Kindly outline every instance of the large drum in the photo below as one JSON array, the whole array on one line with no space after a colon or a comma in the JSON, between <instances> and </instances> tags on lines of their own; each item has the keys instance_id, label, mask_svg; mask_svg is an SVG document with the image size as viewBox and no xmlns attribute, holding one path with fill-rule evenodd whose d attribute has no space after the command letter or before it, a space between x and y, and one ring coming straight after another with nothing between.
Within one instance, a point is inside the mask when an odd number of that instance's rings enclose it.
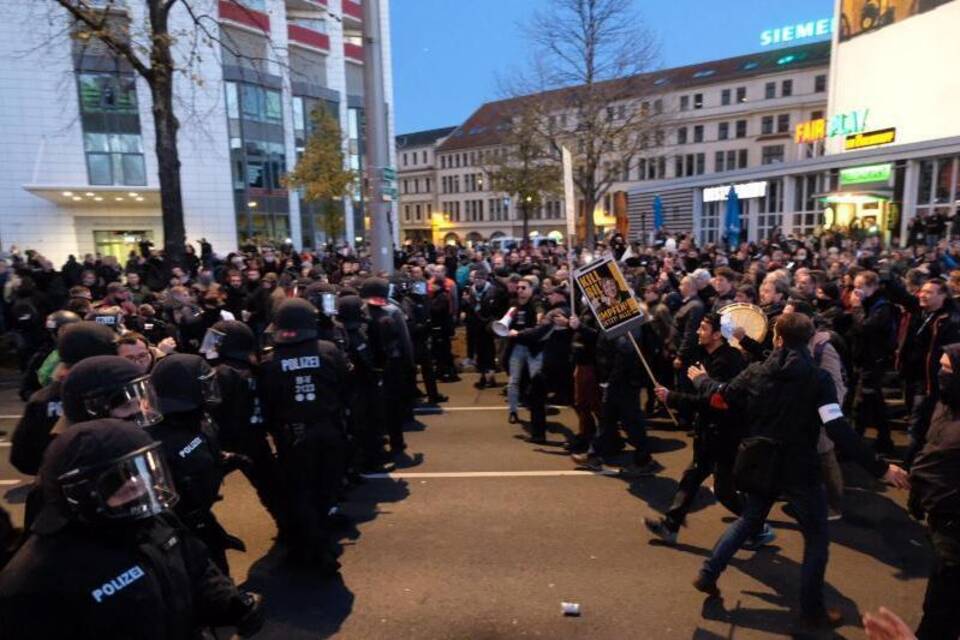
<instances>
[{"instance_id":1,"label":"large drum","mask_svg":"<svg viewBox=\"0 0 960 640\"><path fill-rule=\"evenodd\" d=\"M763 342L768 329L768 322L765 314L759 306L747 303L733 303L720 309L721 319L721 332L731 345L739 347L739 342L733 335L734 329L742 328L747 336L758 342Z\"/></svg>"}]
</instances>

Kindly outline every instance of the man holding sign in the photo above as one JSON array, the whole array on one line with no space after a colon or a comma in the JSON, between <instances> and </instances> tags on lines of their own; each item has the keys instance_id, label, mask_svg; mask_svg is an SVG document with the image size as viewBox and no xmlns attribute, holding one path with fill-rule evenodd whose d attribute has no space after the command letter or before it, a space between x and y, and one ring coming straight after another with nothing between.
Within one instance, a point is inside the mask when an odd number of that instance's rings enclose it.
<instances>
[{"instance_id":1,"label":"man holding sign","mask_svg":"<svg viewBox=\"0 0 960 640\"><path fill-rule=\"evenodd\" d=\"M634 448L632 462L622 469L623 476L642 476L653 475L662 468L648 452L645 420L640 405L640 391L647 383L648 372L638 343L643 341L643 312L614 260L606 257L576 271L575 278L600 326L601 331L596 348L596 376L601 389L601 406L599 426L586 453L574 454L572 460L589 469L600 470L605 458L615 454L620 446L619 428L623 426L628 441Z\"/></svg>"}]
</instances>

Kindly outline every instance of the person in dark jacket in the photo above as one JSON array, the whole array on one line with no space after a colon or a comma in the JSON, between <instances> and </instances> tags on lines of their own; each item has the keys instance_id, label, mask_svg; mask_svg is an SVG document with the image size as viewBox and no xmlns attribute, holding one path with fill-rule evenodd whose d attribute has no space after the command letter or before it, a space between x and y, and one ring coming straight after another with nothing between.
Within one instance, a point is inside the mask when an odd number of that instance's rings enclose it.
<instances>
[{"instance_id":1,"label":"person in dark jacket","mask_svg":"<svg viewBox=\"0 0 960 640\"><path fill-rule=\"evenodd\" d=\"M33 524L28 539L0 575L0 635L6 640L42 640L67 637L82 640L182 640L200 637L203 627L236 625L242 638L254 635L263 625L262 599L256 594L242 592L212 563L205 547L170 514L178 498L159 445L137 426L118 420L105 419L76 424L52 445L40 471L45 507Z\"/></svg>"},{"instance_id":2,"label":"person in dark jacket","mask_svg":"<svg viewBox=\"0 0 960 640\"><path fill-rule=\"evenodd\" d=\"M208 331L200 351L215 368L217 383L220 389L221 401L211 408L211 414L218 427L218 438L223 451L242 455L240 469L256 491L261 503L281 528L281 503L279 473L274 455L267 439L257 381L257 358L256 339L249 327L238 321L218 321Z\"/></svg>"},{"instance_id":3,"label":"person in dark jacket","mask_svg":"<svg viewBox=\"0 0 960 640\"><path fill-rule=\"evenodd\" d=\"M330 511L336 504L345 468L345 447L342 417L348 395L347 385L349 369L348 361L333 343L317 339L317 309L306 300L294 298L281 302L275 316L275 349L261 364L259 385L266 424L277 446L278 459L284 480L285 512L290 519L284 540L289 547L291 561L332 575L339 570L335 542L331 536Z\"/></svg>"},{"instance_id":4,"label":"person in dark jacket","mask_svg":"<svg viewBox=\"0 0 960 640\"><path fill-rule=\"evenodd\" d=\"M627 434L627 440L634 449L630 463L621 468L621 474L627 477L652 475L663 468L652 458L647 446L646 422L640 407L640 390L648 383L648 377L628 335L610 336L602 333L597 342L596 378L601 390L601 408L598 429L586 453L572 455L574 462L592 470L600 470L605 461L616 453L620 444L619 430L621 426ZM646 329L642 324L629 329L635 342L644 344Z\"/></svg>"},{"instance_id":5,"label":"person in dark jacket","mask_svg":"<svg viewBox=\"0 0 960 640\"><path fill-rule=\"evenodd\" d=\"M904 363L905 375L916 381L917 394L913 399L910 421L910 447L904 461L909 465L916 454L922 448L933 411L940 398L937 376L944 345L960 342L960 312L951 298L945 281L937 278L926 281L917 294L920 309L918 327L907 335L900 356Z\"/></svg>"},{"instance_id":6,"label":"person in dark jacket","mask_svg":"<svg viewBox=\"0 0 960 640\"><path fill-rule=\"evenodd\" d=\"M910 474L911 488L909 504L911 513L920 520L926 520L935 558L934 565L929 578L923 608L923 616L916 633L918 640L935 640L960 637L960 505L960 344L946 345L938 362L941 367L938 377L939 400L934 410L924 446L914 459Z\"/></svg>"},{"instance_id":7,"label":"person in dark jacket","mask_svg":"<svg viewBox=\"0 0 960 640\"><path fill-rule=\"evenodd\" d=\"M837 401L835 387L828 373L817 367L807 347L815 331L811 319L799 313L781 315L774 326L773 351L764 362L753 364L727 384L710 379L702 368L691 367L688 373L699 393L715 407L728 406L745 415L750 453L737 453L758 460L767 473L750 475L755 481L746 487L744 478L737 479L745 490L743 513L721 536L694 583L695 588L711 596L719 596L716 581L736 552L747 539L760 531L777 497L784 494L793 505L805 543L801 576L801 624L806 627L836 626L842 622L840 612L826 607L823 597L823 585L828 555L827 504L817 447L822 424L838 449L874 475L899 488L908 487L907 474L901 468L886 463L868 448L848 425ZM765 486L758 486L758 475L763 477Z\"/></svg>"},{"instance_id":8,"label":"person in dark jacket","mask_svg":"<svg viewBox=\"0 0 960 640\"><path fill-rule=\"evenodd\" d=\"M215 371L199 355L175 353L162 358L153 369L150 378L156 390L163 421L146 428L151 436L162 444L181 498L175 510L181 519L208 547L213 560L224 573L230 575L225 553L227 548L244 549L242 543L225 532L212 512L213 505L220 499L219 492L225 473L226 461L219 442L217 425L209 418L207 411L220 404L221 397Z\"/></svg>"},{"instance_id":9,"label":"person in dark jacket","mask_svg":"<svg viewBox=\"0 0 960 640\"><path fill-rule=\"evenodd\" d=\"M858 370L859 380L854 401L857 431L862 434L870 427L877 429L876 450L888 454L894 451L887 414L887 406L883 394L883 384L885 372L891 364L896 345L897 317L895 308L880 289L879 275L871 271L862 271L854 278L854 292L850 299L854 306L853 351L854 363Z\"/></svg>"},{"instance_id":10,"label":"person in dark jacket","mask_svg":"<svg viewBox=\"0 0 960 640\"><path fill-rule=\"evenodd\" d=\"M533 276L526 276L517 283L517 305L512 311L508 337L510 351L508 361L509 380L507 388L509 409L508 420L511 424L519 423L518 409L520 398L520 387L525 371L529 378L530 384L529 405L531 413L531 439L540 443L545 442L545 389L542 376L543 360L543 339L546 334L540 324L542 310L535 297L537 282Z\"/></svg>"},{"instance_id":11,"label":"person in dark jacket","mask_svg":"<svg viewBox=\"0 0 960 640\"><path fill-rule=\"evenodd\" d=\"M660 386L656 392L659 400L672 408L678 408L686 403L697 411L693 447L693 459L683 474L671 505L662 519L645 519L646 528L669 544L675 544L679 531L703 481L712 474L714 478L714 494L721 504L737 516L742 512L742 500L735 486L733 471L737 448L743 436L741 417L733 412L716 409L698 395L668 391ZM698 330L698 337L703 356L701 362L711 379L721 382L729 382L745 368L746 364L740 351L729 345L721 332L720 314L713 311L704 317ZM766 524L762 542L769 542L772 538L772 532Z\"/></svg>"},{"instance_id":12,"label":"person in dark jacket","mask_svg":"<svg viewBox=\"0 0 960 640\"><path fill-rule=\"evenodd\" d=\"M81 321L66 326L58 339L57 348L60 355L60 363L51 383L31 395L13 434L10 455L11 464L22 473L34 476L38 471L45 451L54 437L52 431L63 414L61 395L62 380L76 364L89 357L116 354L116 335L111 329L93 322Z\"/></svg>"},{"instance_id":13,"label":"person in dark jacket","mask_svg":"<svg viewBox=\"0 0 960 640\"><path fill-rule=\"evenodd\" d=\"M569 321L569 326L573 333L571 357L574 368L574 406L578 419L578 430L572 441L568 444L568 450L572 453L585 453L596 432L596 425L601 409L601 393L596 378L595 362L596 358L596 344L600 335L600 330L594 315L589 309L579 316L573 314Z\"/></svg>"}]
</instances>

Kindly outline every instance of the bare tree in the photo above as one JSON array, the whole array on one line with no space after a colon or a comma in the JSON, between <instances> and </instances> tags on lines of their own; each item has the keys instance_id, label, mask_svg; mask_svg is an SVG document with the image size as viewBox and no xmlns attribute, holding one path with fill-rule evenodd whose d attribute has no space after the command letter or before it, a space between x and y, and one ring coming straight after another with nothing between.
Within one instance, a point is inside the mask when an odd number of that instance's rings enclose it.
<instances>
[{"instance_id":1,"label":"bare tree","mask_svg":"<svg viewBox=\"0 0 960 640\"><path fill-rule=\"evenodd\" d=\"M661 126L665 115L658 87L650 74L658 58L658 43L632 9L632 0L551 0L547 9L535 13L524 30L535 47L535 62L524 78L511 89L509 93L536 98L539 127L557 153L564 144L570 149L574 160L574 183L582 197L587 246L595 244L593 211L613 184L620 181L642 155L662 141Z\"/></svg>"},{"instance_id":2,"label":"bare tree","mask_svg":"<svg viewBox=\"0 0 960 640\"><path fill-rule=\"evenodd\" d=\"M527 242L529 238L529 220L531 212L541 207L544 195L555 194L561 190L561 172L550 146L550 141L543 136L539 126L539 113L530 102L522 100L515 103L509 119L509 127L502 139L502 145L485 168L490 180L491 190L503 192L514 196L522 216L522 242Z\"/></svg>"}]
</instances>

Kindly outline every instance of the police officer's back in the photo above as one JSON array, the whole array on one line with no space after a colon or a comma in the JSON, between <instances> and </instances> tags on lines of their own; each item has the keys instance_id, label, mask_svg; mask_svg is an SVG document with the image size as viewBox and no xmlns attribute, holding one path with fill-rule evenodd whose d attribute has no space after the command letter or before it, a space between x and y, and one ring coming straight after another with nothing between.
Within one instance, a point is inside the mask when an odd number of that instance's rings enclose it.
<instances>
[{"instance_id":1,"label":"police officer's back","mask_svg":"<svg viewBox=\"0 0 960 640\"><path fill-rule=\"evenodd\" d=\"M7 640L38 640L51 638L180 640L198 637L202 626L236 625L243 636L253 635L263 624L259 598L242 592L211 563L205 548L169 514L178 498L159 447L142 429L128 422L110 419L76 424L52 444L41 471L45 508L32 526L31 535L0 576L0 636Z\"/></svg>"},{"instance_id":2,"label":"police officer's back","mask_svg":"<svg viewBox=\"0 0 960 640\"><path fill-rule=\"evenodd\" d=\"M284 537L289 543L292 560L303 565L315 565L323 572L333 572L339 568L330 536L329 511L335 504L345 465L345 448L342 419L348 370L347 360L334 344L317 339L317 309L306 300L294 298L280 303L274 318L276 347L260 368L264 416L277 444L279 460L285 480L287 509L291 526Z\"/></svg>"}]
</instances>

